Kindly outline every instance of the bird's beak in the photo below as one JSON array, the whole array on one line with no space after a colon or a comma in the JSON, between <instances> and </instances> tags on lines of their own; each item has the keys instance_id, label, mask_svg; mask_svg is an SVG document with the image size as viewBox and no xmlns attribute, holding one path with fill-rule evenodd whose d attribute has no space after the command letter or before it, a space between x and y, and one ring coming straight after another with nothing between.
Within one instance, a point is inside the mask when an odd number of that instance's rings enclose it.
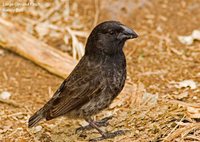
<instances>
[{"instance_id":1,"label":"bird's beak","mask_svg":"<svg viewBox=\"0 0 200 142\"><path fill-rule=\"evenodd\" d=\"M123 32L122 32L118 35L118 39L122 39L120 40L125 39L127 40L128 39L137 38L138 36L133 30L123 25L119 25L123 28Z\"/></svg>"}]
</instances>

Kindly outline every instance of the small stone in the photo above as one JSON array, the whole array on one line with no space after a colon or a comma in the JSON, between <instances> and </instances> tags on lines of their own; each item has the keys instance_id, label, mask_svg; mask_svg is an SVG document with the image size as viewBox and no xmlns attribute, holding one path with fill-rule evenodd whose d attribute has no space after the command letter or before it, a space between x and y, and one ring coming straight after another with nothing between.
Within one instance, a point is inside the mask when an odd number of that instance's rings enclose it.
<instances>
[{"instance_id":1,"label":"small stone","mask_svg":"<svg viewBox=\"0 0 200 142\"><path fill-rule=\"evenodd\" d=\"M179 41L183 44L187 45L191 45L193 42L193 37L191 36L178 36Z\"/></svg>"},{"instance_id":2,"label":"small stone","mask_svg":"<svg viewBox=\"0 0 200 142\"><path fill-rule=\"evenodd\" d=\"M11 96L10 92L5 91L0 94L0 98L4 100L9 100L10 96Z\"/></svg>"}]
</instances>

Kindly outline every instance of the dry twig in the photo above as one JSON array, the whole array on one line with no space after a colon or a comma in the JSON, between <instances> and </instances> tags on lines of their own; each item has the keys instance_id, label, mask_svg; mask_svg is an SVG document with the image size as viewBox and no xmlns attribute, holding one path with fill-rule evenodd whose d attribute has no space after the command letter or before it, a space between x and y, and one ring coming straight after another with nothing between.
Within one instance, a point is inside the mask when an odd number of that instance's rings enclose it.
<instances>
[{"instance_id":1,"label":"dry twig","mask_svg":"<svg viewBox=\"0 0 200 142\"><path fill-rule=\"evenodd\" d=\"M5 100L0 98L0 102L3 103L10 105L14 107L21 107L21 105L12 100Z\"/></svg>"}]
</instances>

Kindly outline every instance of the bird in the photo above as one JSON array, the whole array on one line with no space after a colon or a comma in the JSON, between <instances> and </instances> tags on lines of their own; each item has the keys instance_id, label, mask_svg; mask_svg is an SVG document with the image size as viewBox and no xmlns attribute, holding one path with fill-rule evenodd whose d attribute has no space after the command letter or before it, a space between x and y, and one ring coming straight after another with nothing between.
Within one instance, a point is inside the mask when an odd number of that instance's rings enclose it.
<instances>
[{"instance_id":1,"label":"bird","mask_svg":"<svg viewBox=\"0 0 200 142\"><path fill-rule=\"evenodd\" d=\"M96 26L92 31L89 36L87 40L85 48L85 52L83 56L73 70L60 86L49 101L40 109L31 116L28 121L28 127L30 128L36 125L40 120L44 119L49 120L62 116L68 117L74 119L83 119L88 122L89 126L90 127L97 130L101 136L97 138L91 139L96 141L114 137L121 134L125 133L121 130L114 132L105 132L99 128L103 122L107 121L107 119L97 122L92 119L92 117L108 107L112 102L120 93L124 86L127 74L126 67L126 59L123 50L124 45L126 41L130 39L137 38L138 36L135 31L118 21L104 21Z\"/></svg>"}]
</instances>

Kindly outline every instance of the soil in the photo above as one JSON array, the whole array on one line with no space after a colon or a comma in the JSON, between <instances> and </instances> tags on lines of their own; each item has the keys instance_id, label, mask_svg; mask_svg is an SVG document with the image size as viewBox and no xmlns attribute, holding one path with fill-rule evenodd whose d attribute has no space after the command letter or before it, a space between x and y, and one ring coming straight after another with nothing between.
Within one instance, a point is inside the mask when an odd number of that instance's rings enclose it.
<instances>
[{"instance_id":1,"label":"soil","mask_svg":"<svg viewBox=\"0 0 200 142\"><path fill-rule=\"evenodd\" d=\"M198 0L156 0L152 1L148 0L126 0L122 1L106 0L102 0L99 7L100 13L98 22L106 20L118 20L132 28L139 34L139 38L135 40L129 41L124 49L126 55L128 67L128 82L138 85L142 83L147 92L158 95L160 99L177 99L177 95L187 91L189 95L180 100L189 103L200 103L200 90L198 85L196 90L186 89L178 89L172 84L185 80L192 80L197 83L200 83L200 41L196 41L190 46L179 43L178 36L191 34L193 30L200 29L199 23L200 19L200 4ZM88 139L98 135L93 131L87 133L88 137L84 138L74 133L75 129L81 124L87 124L80 120L73 120L66 118L60 118L47 122L40 123L42 130L31 130L27 128L27 119L49 99L59 86L63 79L56 76L39 67L35 64L22 57L3 49L0 49L0 92L7 91L11 93L11 98L16 104L9 104L0 102L0 141L10 142L15 141L19 142L32 141L60 142L67 141L87 141ZM161 124L160 120L155 120L160 130L155 129L161 133L155 133L143 130L150 124L138 124L141 120L141 112L135 112L133 120L134 132L129 133L123 137L123 141L151 141L161 139L165 137L165 130L170 131L174 128L166 125L166 123ZM90 15L94 9L94 1L88 0L83 5L81 0L71 2L77 2L79 9L79 14L85 14L86 27L90 27L93 23ZM185 109L175 106L180 110L169 114L174 118L171 120L178 121L183 118ZM168 112L173 111L173 104L168 103L163 104L158 104L151 112L162 111L157 108L168 108ZM114 115L114 122L121 120L120 116ZM109 130L113 130L116 125L109 127ZM117 128L125 128L127 127L118 125ZM119 141L119 139L115 139L107 141ZM136 121L135 114L140 121ZM144 121L149 119L144 118ZM193 139L187 140L192 141Z\"/></svg>"}]
</instances>

